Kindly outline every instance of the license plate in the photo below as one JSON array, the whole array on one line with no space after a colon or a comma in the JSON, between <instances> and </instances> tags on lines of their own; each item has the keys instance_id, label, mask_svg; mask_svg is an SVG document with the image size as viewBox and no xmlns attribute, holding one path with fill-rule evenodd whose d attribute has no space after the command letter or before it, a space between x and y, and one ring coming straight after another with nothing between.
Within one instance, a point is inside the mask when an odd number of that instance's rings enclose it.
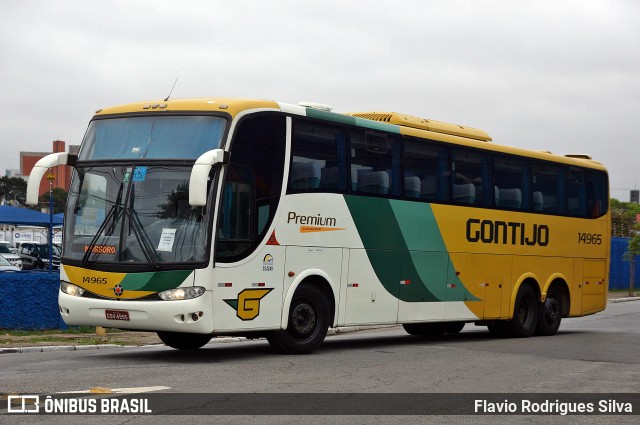
<instances>
[{"instance_id":1,"label":"license plate","mask_svg":"<svg viewBox=\"0 0 640 425\"><path fill-rule=\"evenodd\" d=\"M106 319L111 320L119 320L128 321L130 320L129 313L128 311L114 310L105 310L105 313Z\"/></svg>"}]
</instances>

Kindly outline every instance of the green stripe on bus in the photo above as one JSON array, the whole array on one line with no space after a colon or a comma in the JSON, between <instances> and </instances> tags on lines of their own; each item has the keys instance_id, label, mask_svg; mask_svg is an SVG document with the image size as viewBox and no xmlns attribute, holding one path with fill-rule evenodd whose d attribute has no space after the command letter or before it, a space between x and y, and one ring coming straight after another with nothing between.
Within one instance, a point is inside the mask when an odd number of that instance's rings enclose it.
<instances>
[{"instance_id":1,"label":"green stripe on bus","mask_svg":"<svg viewBox=\"0 0 640 425\"><path fill-rule=\"evenodd\" d=\"M176 270L172 271L154 272L132 273L128 273L124 278L120 284L125 289L131 290L159 292L164 290L176 288L181 285L191 272L188 270Z\"/></svg>"},{"instance_id":2,"label":"green stripe on bus","mask_svg":"<svg viewBox=\"0 0 640 425\"><path fill-rule=\"evenodd\" d=\"M345 199L369 259L377 277L388 292L404 302L455 301L472 301L477 299L465 288L458 276L450 272L455 270L447 251L431 208L430 204L344 195ZM457 290L447 292L447 284L456 284ZM400 281L410 281L409 285L400 285Z\"/></svg>"},{"instance_id":3,"label":"green stripe on bus","mask_svg":"<svg viewBox=\"0 0 640 425\"><path fill-rule=\"evenodd\" d=\"M306 112L306 116L323 120L331 121L343 124L357 126L375 130L388 132L397 134L401 134L399 126L376 121L335 113L323 111L311 108L307 108Z\"/></svg>"}]
</instances>

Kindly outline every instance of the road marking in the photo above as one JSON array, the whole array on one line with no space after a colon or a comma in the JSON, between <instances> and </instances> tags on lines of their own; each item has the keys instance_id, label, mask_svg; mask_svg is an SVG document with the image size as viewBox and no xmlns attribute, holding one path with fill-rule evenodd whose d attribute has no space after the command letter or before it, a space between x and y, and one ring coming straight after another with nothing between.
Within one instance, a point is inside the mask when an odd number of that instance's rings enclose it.
<instances>
[{"instance_id":1,"label":"road marking","mask_svg":"<svg viewBox=\"0 0 640 425\"><path fill-rule=\"evenodd\" d=\"M67 391L57 392L60 394L136 394L145 393L164 390L171 389L171 387L163 386L150 386L148 387L141 387L119 388L113 388L95 387L91 389L87 390L71 391Z\"/></svg>"}]
</instances>

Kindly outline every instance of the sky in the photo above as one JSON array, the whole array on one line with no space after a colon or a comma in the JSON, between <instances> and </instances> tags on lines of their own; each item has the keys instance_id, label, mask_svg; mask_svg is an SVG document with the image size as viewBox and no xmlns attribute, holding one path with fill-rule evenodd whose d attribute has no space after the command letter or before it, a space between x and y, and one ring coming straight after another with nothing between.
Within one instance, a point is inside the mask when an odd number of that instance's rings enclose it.
<instances>
[{"instance_id":1,"label":"sky","mask_svg":"<svg viewBox=\"0 0 640 425\"><path fill-rule=\"evenodd\" d=\"M172 98L203 97L249 97L293 103L308 101L331 105L335 112L364 111L393 111L487 130L496 143L563 154L587 153L610 169L611 196L628 202L630 189L640 189L640 2L633 0L523 1L509 0L402 0L388 1L310 0L231 1L201 0L106 1L2 0L0 20L0 171L19 168L19 151L51 151L53 139L79 145L94 110L119 104L166 98L177 78Z\"/></svg>"}]
</instances>

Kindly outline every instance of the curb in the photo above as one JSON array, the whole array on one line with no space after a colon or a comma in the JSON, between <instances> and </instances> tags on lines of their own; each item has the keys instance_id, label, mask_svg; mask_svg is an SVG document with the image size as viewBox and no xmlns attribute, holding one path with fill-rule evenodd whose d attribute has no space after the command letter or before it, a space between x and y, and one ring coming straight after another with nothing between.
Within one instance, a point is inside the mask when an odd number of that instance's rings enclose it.
<instances>
[{"instance_id":1,"label":"curb","mask_svg":"<svg viewBox=\"0 0 640 425\"><path fill-rule=\"evenodd\" d=\"M640 300L640 296L636 296L632 297L626 297L622 298L608 299L608 302L612 303L616 303L632 301Z\"/></svg>"}]
</instances>

